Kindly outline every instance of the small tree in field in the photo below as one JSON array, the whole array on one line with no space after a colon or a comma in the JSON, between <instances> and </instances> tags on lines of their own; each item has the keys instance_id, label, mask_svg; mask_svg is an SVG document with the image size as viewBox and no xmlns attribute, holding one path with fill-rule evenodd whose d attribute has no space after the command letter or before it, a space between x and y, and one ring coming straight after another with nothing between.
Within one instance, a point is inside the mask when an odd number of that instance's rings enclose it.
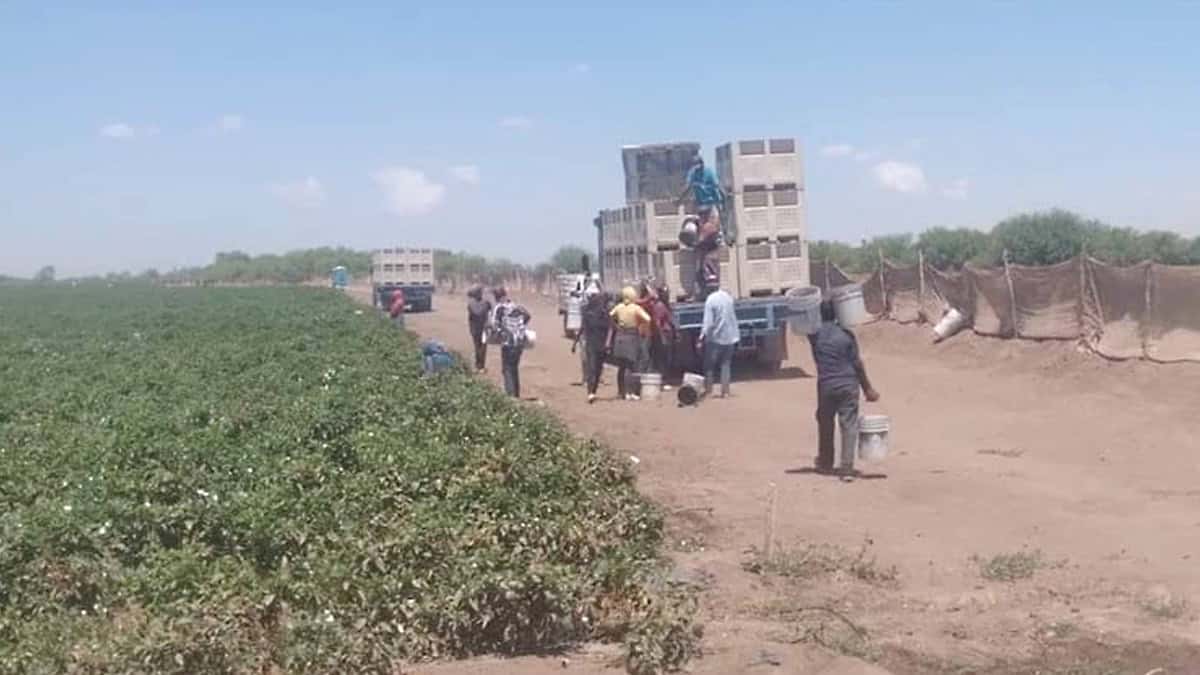
<instances>
[{"instance_id":1,"label":"small tree in field","mask_svg":"<svg viewBox=\"0 0 1200 675\"><path fill-rule=\"evenodd\" d=\"M34 281L40 283L50 283L56 280L56 271L54 265L47 265L38 270L34 277Z\"/></svg>"}]
</instances>

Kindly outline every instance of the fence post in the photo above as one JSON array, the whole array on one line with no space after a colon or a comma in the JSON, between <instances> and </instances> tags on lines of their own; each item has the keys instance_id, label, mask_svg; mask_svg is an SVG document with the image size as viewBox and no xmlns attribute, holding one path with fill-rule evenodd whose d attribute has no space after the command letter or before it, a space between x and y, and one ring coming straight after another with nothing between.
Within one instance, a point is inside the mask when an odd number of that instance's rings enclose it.
<instances>
[{"instance_id":1,"label":"fence post","mask_svg":"<svg viewBox=\"0 0 1200 675\"><path fill-rule=\"evenodd\" d=\"M824 287L824 291L827 295L832 289L831 282L830 265L830 261L828 257L826 257L824 263L825 282Z\"/></svg>"},{"instance_id":2,"label":"fence post","mask_svg":"<svg viewBox=\"0 0 1200 675\"><path fill-rule=\"evenodd\" d=\"M878 271L880 279L880 284L883 307L883 316L890 316L890 303L887 290L885 275L885 261L881 247L877 249L879 264Z\"/></svg>"},{"instance_id":3,"label":"fence post","mask_svg":"<svg viewBox=\"0 0 1200 675\"><path fill-rule=\"evenodd\" d=\"M1004 249L1002 259L1003 257L1004 272L1010 300L1010 320L1012 323L1013 337L1019 337L1020 333L1017 322L1018 316L1014 285L1012 279L1010 267L1010 257L1008 249Z\"/></svg>"},{"instance_id":4,"label":"fence post","mask_svg":"<svg viewBox=\"0 0 1200 675\"><path fill-rule=\"evenodd\" d=\"M1153 297L1152 286L1153 286L1155 262L1148 262L1146 266L1145 283L1144 282L1145 309L1140 328L1141 336L1142 357L1149 359L1149 342L1150 328L1152 317L1152 303Z\"/></svg>"},{"instance_id":5,"label":"fence post","mask_svg":"<svg viewBox=\"0 0 1200 675\"><path fill-rule=\"evenodd\" d=\"M918 269L919 277L918 300L918 319L928 321L932 323L925 314L925 306L924 302L925 294L925 267L923 253L923 249L918 249Z\"/></svg>"}]
</instances>

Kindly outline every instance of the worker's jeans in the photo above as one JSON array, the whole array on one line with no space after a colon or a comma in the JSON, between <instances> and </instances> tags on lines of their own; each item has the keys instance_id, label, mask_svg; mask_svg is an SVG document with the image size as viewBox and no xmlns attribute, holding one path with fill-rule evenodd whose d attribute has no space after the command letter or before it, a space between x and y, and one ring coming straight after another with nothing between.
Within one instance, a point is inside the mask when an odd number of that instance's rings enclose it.
<instances>
[{"instance_id":1,"label":"worker's jeans","mask_svg":"<svg viewBox=\"0 0 1200 675\"><path fill-rule=\"evenodd\" d=\"M721 385L721 396L728 396L730 392L731 366L737 344L724 345L706 342L704 349L705 371L706 380L705 385L705 394L711 394L719 370Z\"/></svg>"},{"instance_id":2,"label":"worker's jeans","mask_svg":"<svg viewBox=\"0 0 1200 675\"><path fill-rule=\"evenodd\" d=\"M483 327L470 326L470 332L474 350L474 360L475 370L485 370L486 364L487 346L485 338L485 332Z\"/></svg>"},{"instance_id":3,"label":"worker's jeans","mask_svg":"<svg viewBox=\"0 0 1200 675\"><path fill-rule=\"evenodd\" d=\"M405 328L405 313L401 313L396 316L392 318L393 323L397 328L401 329Z\"/></svg>"},{"instance_id":4,"label":"worker's jeans","mask_svg":"<svg viewBox=\"0 0 1200 675\"><path fill-rule=\"evenodd\" d=\"M592 346L589 342L585 348L585 381L588 395L596 394L603 371L605 360L604 345Z\"/></svg>"},{"instance_id":5,"label":"worker's jeans","mask_svg":"<svg viewBox=\"0 0 1200 675\"><path fill-rule=\"evenodd\" d=\"M505 390L508 395L515 398L520 398L520 388L519 365L523 350L523 347L517 346L505 346L501 348L502 370Z\"/></svg>"},{"instance_id":6,"label":"worker's jeans","mask_svg":"<svg viewBox=\"0 0 1200 675\"><path fill-rule=\"evenodd\" d=\"M848 471L853 469L858 442L859 390L856 386L828 390L824 390L818 387L818 406L816 416L818 424L819 440L817 469L830 470L835 466L835 415L841 431L841 468Z\"/></svg>"}]
</instances>

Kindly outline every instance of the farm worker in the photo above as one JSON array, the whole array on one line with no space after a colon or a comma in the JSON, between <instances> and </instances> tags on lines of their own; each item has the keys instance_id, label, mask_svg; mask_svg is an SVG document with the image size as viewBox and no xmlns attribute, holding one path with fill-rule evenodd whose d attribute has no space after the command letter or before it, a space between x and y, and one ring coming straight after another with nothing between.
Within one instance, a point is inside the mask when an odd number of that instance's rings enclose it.
<instances>
[{"instance_id":1,"label":"farm worker","mask_svg":"<svg viewBox=\"0 0 1200 675\"><path fill-rule=\"evenodd\" d=\"M656 370L661 374L665 374L672 368L674 350L677 333L673 313L671 309L669 288L665 284L656 289L657 299L651 313L651 318L655 325L656 342L651 345L651 359Z\"/></svg>"},{"instance_id":2,"label":"farm worker","mask_svg":"<svg viewBox=\"0 0 1200 675\"><path fill-rule=\"evenodd\" d=\"M705 301L703 321L699 340L704 360L705 380L705 394L710 396L718 371L721 379L721 399L730 395L731 366L734 354L740 339L740 333L732 296L724 288L719 288L708 295Z\"/></svg>"},{"instance_id":3,"label":"farm worker","mask_svg":"<svg viewBox=\"0 0 1200 675\"><path fill-rule=\"evenodd\" d=\"M467 310L469 331L474 349L474 359L476 372L483 372L486 367L487 346L485 333L492 310L492 303L484 298L482 286L476 285L471 287L467 293L468 297Z\"/></svg>"},{"instance_id":4,"label":"farm worker","mask_svg":"<svg viewBox=\"0 0 1200 675\"><path fill-rule=\"evenodd\" d=\"M853 467L858 441L859 389L869 402L879 401L880 396L870 383L862 361L854 334L837 323L832 300L823 300L820 306L822 324L816 333L809 336L817 372L817 389L818 405L816 413L819 435L818 455L815 465L818 472L831 472L834 468L835 449L834 442L834 420L835 414L842 433L840 474L843 481L852 481L855 475Z\"/></svg>"},{"instance_id":5,"label":"farm worker","mask_svg":"<svg viewBox=\"0 0 1200 675\"><path fill-rule=\"evenodd\" d=\"M404 315L406 305L403 290L398 288L392 292L389 310L389 314L396 326L403 329L405 324Z\"/></svg>"},{"instance_id":6,"label":"farm worker","mask_svg":"<svg viewBox=\"0 0 1200 675\"><path fill-rule=\"evenodd\" d=\"M644 331L646 346L645 361L643 371L665 374L668 369L668 351L674 340L674 325L670 310L665 299L669 299L669 293L665 286L658 288L651 282L644 282L641 287L642 298L638 302L652 319Z\"/></svg>"},{"instance_id":7,"label":"farm worker","mask_svg":"<svg viewBox=\"0 0 1200 675\"><path fill-rule=\"evenodd\" d=\"M720 285L720 261L719 254L721 226L720 213L725 201L725 194L719 185L717 177L711 168L706 167L701 156L697 155L686 178L686 185L677 202L682 203L690 191L695 202L699 223L696 247L698 254L696 276L696 295L701 299Z\"/></svg>"},{"instance_id":8,"label":"farm worker","mask_svg":"<svg viewBox=\"0 0 1200 675\"><path fill-rule=\"evenodd\" d=\"M429 340L423 344L422 348L423 360L423 375L428 376L435 375L439 373L447 371L453 367L454 361L453 357L446 349L444 345L435 340Z\"/></svg>"},{"instance_id":9,"label":"farm worker","mask_svg":"<svg viewBox=\"0 0 1200 675\"><path fill-rule=\"evenodd\" d=\"M639 396L633 392L631 372L636 365L641 353L641 328L651 322L651 317L636 301L638 297L634 287L625 287L622 291L622 301L609 312L615 328L610 339L610 351L618 367L618 396L626 400L633 401L639 400Z\"/></svg>"},{"instance_id":10,"label":"farm worker","mask_svg":"<svg viewBox=\"0 0 1200 675\"><path fill-rule=\"evenodd\" d=\"M585 383L587 388L587 399L589 404L594 403L597 397L597 391L603 369L608 342L611 322L603 294L598 290L589 289L585 294L585 303L582 313L582 325L576 336L572 351L576 350L581 340L584 344Z\"/></svg>"},{"instance_id":11,"label":"farm worker","mask_svg":"<svg viewBox=\"0 0 1200 675\"><path fill-rule=\"evenodd\" d=\"M493 330L497 331L501 339L501 349L502 369L505 391L511 397L520 398L520 389L519 366L521 357L526 344L526 328L531 320L531 315L524 307L515 303L509 296L505 288L497 287L493 292L496 304L493 314Z\"/></svg>"}]
</instances>

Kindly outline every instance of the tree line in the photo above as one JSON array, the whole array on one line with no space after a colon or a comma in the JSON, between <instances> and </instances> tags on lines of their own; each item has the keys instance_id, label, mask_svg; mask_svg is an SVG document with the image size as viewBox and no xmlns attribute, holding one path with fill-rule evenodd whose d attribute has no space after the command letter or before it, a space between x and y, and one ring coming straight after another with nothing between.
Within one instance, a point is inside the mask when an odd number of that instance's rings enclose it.
<instances>
[{"instance_id":1,"label":"tree line","mask_svg":"<svg viewBox=\"0 0 1200 675\"><path fill-rule=\"evenodd\" d=\"M917 234L900 234L875 237L857 246L837 241L815 241L810 244L810 258L815 261L828 260L850 273L866 273L878 268L880 255L897 265L915 265L922 254L927 264L939 269L958 269L967 264L982 266L1000 266L1007 250L1010 263L1035 266L1053 265L1083 254L1111 264L1124 266L1149 261L1172 265L1200 265L1200 236L1190 239L1174 232L1138 230L1126 227L1117 227L1064 210L1053 210L1022 214L1000 221L989 231L964 228L935 227Z\"/></svg>"},{"instance_id":2,"label":"tree line","mask_svg":"<svg viewBox=\"0 0 1200 675\"><path fill-rule=\"evenodd\" d=\"M939 269L958 269L967 264L1001 266L1006 250L1012 263L1026 265L1050 265L1068 260L1082 253L1112 264L1127 265L1148 261L1174 265L1200 265L1200 237L1189 238L1174 232L1141 230L1114 226L1061 209L1017 215L1001 221L988 231L966 228L933 227L920 233L878 236L856 245L834 241L812 241L809 254L813 261L828 260L850 273L869 273L878 267L880 254L897 265L914 265L922 254L927 263ZM159 272L152 268L139 273L124 272L73 280L81 282L129 283L134 282L200 284L207 283L296 283L327 278L336 265L346 266L352 278L365 279L369 272L370 252L341 247L321 247L276 254L253 255L239 251L219 252L208 265ZM545 261L532 265L460 251L435 249L435 273L439 284L481 283L493 285L519 279L544 280L557 273L582 271L583 256L594 257L594 253L578 245L562 246ZM50 282L56 278L53 266L45 266L33 281ZM28 283L14 278L0 278L0 283Z\"/></svg>"}]
</instances>

